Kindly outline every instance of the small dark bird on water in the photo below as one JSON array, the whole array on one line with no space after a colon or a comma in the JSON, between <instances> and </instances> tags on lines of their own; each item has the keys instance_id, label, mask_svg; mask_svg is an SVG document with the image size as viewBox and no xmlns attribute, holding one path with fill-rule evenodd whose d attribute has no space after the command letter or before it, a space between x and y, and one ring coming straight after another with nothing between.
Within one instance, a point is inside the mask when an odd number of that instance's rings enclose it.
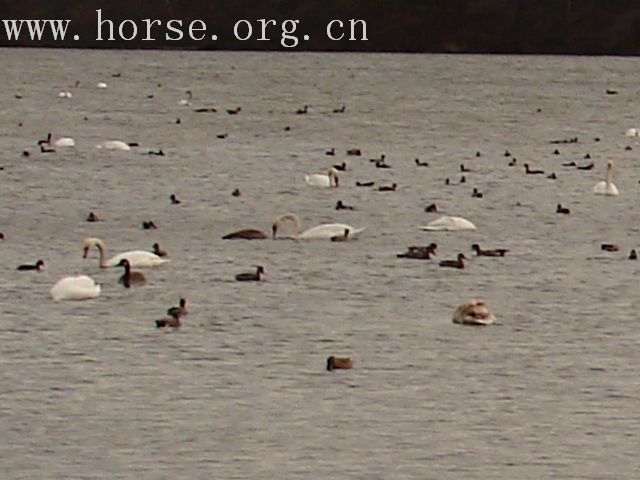
<instances>
[{"instance_id":1,"label":"small dark bird on water","mask_svg":"<svg viewBox=\"0 0 640 480\"><path fill-rule=\"evenodd\" d=\"M405 253L395 255L399 258L418 259L422 260L426 260L431 259L431 256L435 255L435 251L437 248L437 244L433 243L427 246L409 246Z\"/></svg>"},{"instance_id":2,"label":"small dark bird on water","mask_svg":"<svg viewBox=\"0 0 640 480\"><path fill-rule=\"evenodd\" d=\"M116 265L124 267L125 272L119 279L118 283L123 284L124 288L129 288L133 285L142 285L146 284L146 278L141 272L137 272L131 271L130 263L127 259L123 259Z\"/></svg>"},{"instance_id":3,"label":"small dark bird on water","mask_svg":"<svg viewBox=\"0 0 640 480\"><path fill-rule=\"evenodd\" d=\"M242 273L235 276L236 281L260 281L263 274L264 276L265 272L263 266L258 266L256 272L254 273Z\"/></svg>"},{"instance_id":4,"label":"small dark bird on water","mask_svg":"<svg viewBox=\"0 0 640 480\"><path fill-rule=\"evenodd\" d=\"M478 189L476 188L474 188L472 194L472 198L483 198L483 193L478 191Z\"/></svg>"},{"instance_id":5,"label":"small dark bird on water","mask_svg":"<svg viewBox=\"0 0 640 480\"><path fill-rule=\"evenodd\" d=\"M43 271L45 268L45 263L43 260L39 260L34 264L26 264L18 266L17 269L19 271Z\"/></svg>"},{"instance_id":6,"label":"small dark bird on water","mask_svg":"<svg viewBox=\"0 0 640 480\"><path fill-rule=\"evenodd\" d=\"M181 202L177 197L175 194L171 194L170 199L171 203L175 205L176 204L180 204Z\"/></svg>"},{"instance_id":7,"label":"small dark bird on water","mask_svg":"<svg viewBox=\"0 0 640 480\"><path fill-rule=\"evenodd\" d=\"M465 266L463 260L467 259L463 253L459 253L456 260L444 260L439 262L439 266L442 267L455 268L460 269L464 269Z\"/></svg>"},{"instance_id":8,"label":"small dark bird on water","mask_svg":"<svg viewBox=\"0 0 640 480\"><path fill-rule=\"evenodd\" d=\"M628 259L633 260L637 260L638 258L637 253L635 249L632 249L629 255Z\"/></svg>"},{"instance_id":9,"label":"small dark bird on water","mask_svg":"<svg viewBox=\"0 0 640 480\"><path fill-rule=\"evenodd\" d=\"M350 358L342 358L333 356L327 357L326 370L331 371L338 369L353 369L353 363Z\"/></svg>"},{"instance_id":10,"label":"small dark bird on water","mask_svg":"<svg viewBox=\"0 0 640 480\"><path fill-rule=\"evenodd\" d=\"M143 229L146 230L153 230L157 229L157 227L153 221L143 221L142 226Z\"/></svg>"},{"instance_id":11,"label":"small dark bird on water","mask_svg":"<svg viewBox=\"0 0 640 480\"><path fill-rule=\"evenodd\" d=\"M235 188L231 194L232 196L237 197L241 196L242 195L239 189L237 188Z\"/></svg>"},{"instance_id":12,"label":"small dark bird on water","mask_svg":"<svg viewBox=\"0 0 640 480\"><path fill-rule=\"evenodd\" d=\"M91 211L91 213L90 211L86 220L88 222L98 222L99 220L99 219L95 214L95 213Z\"/></svg>"},{"instance_id":13,"label":"small dark bird on water","mask_svg":"<svg viewBox=\"0 0 640 480\"><path fill-rule=\"evenodd\" d=\"M180 298L179 302L179 306L176 306L172 307L167 310L167 314L173 316L177 315L181 317L181 316L185 316L189 314L188 313L186 306L186 299L184 298Z\"/></svg>"},{"instance_id":14,"label":"small dark bird on water","mask_svg":"<svg viewBox=\"0 0 640 480\"><path fill-rule=\"evenodd\" d=\"M164 250L160 248L159 243L154 243L152 246L152 253L160 257L167 257L168 255L168 253Z\"/></svg>"},{"instance_id":15,"label":"small dark bird on water","mask_svg":"<svg viewBox=\"0 0 640 480\"><path fill-rule=\"evenodd\" d=\"M434 203L431 204L425 207L425 212L430 213L434 213L438 212L438 208L436 204Z\"/></svg>"},{"instance_id":16,"label":"small dark bird on water","mask_svg":"<svg viewBox=\"0 0 640 480\"><path fill-rule=\"evenodd\" d=\"M342 202L342 200L338 200L335 206L335 209L338 210L354 210L356 209L352 206L347 205Z\"/></svg>"},{"instance_id":17,"label":"small dark bird on water","mask_svg":"<svg viewBox=\"0 0 640 480\"><path fill-rule=\"evenodd\" d=\"M563 205L559 204L557 206L556 213L563 214L570 214L570 209L562 206Z\"/></svg>"},{"instance_id":18,"label":"small dark bird on water","mask_svg":"<svg viewBox=\"0 0 640 480\"><path fill-rule=\"evenodd\" d=\"M473 244L471 248L475 252L477 256L499 257L503 257L508 250L506 249L495 249L485 250L481 249L478 244Z\"/></svg>"},{"instance_id":19,"label":"small dark bird on water","mask_svg":"<svg viewBox=\"0 0 640 480\"><path fill-rule=\"evenodd\" d=\"M342 162L341 164L337 164L333 165L333 168L340 171L346 171L347 169L346 162Z\"/></svg>"},{"instance_id":20,"label":"small dark bird on water","mask_svg":"<svg viewBox=\"0 0 640 480\"><path fill-rule=\"evenodd\" d=\"M425 161L424 162L419 160L418 158L415 158L415 164L420 167L429 167L429 163Z\"/></svg>"},{"instance_id":21,"label":"small dark bird on water","mask_svg":"<svg viewBox=\"0 0 640 480\"><path fill-rule=\"evenodd\" d=\"M377 191L384 192L396 191L397 185L398 184L394 183L390 186L380 186Z\"/></svg>"}]
</instances>

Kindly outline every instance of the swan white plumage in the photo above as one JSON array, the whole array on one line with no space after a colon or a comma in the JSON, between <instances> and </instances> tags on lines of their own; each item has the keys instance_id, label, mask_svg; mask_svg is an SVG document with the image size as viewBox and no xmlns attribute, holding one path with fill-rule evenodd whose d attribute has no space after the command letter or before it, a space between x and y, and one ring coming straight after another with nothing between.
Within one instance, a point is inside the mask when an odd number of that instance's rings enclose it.
<instances>
[{"instance_id":1,"label":"swan white plumage","mask_svg":"<svg viewBox=\"0 0 640 480\"><path fill-rule=\"evenodd\" d=\"M181 99L178 103L179 105L184 106L189 106L193 103L191 103L192 99L192 93L189 89L186 93L188 98L186 99Z\"/></svg>"},{"instance_id":2,"label":"swan white plumage","mask_svg":"<svg viewBox=\"0 0 640 480\"><path fill-rule=\"evenodd\" d=\"M319 174L305 175L305 181L308 185L312 186L321 187L339 187L339 181L338 172L335 168L331 168L326 175L324 174Z\"/></svg>"},{"instance_id":3,"label":"swan white plumage","mask_svg":"<svg viewBox=\"0 0 640 480\"><path fill-rule=\"evenodd\" d=\"M299 217L293 213L286 213L276 218L272 227L272 235L275 239L278 229L282 223L288 220L292 222L294 226L294 233L290 238L302 240L313 239L331 239L332 237L344 235L346 230L348 230L350 239L357 237L366 228L357 229L349 225L340 223L322 224L308 229L300 234L301 226Z\"/></svg>"},{"instance_id":4,"label":"swan white plumage","mask_svg":"<svg viewBox=\"0 0 640 480\"><path fill-rule=\"evenodd\" d=\"M71 137L53 137L51 133L48 133L47 139L38 141L38 145L47 145L60 148L63 147L75 147L75 140Z\"/></svg>"},{"instance_id":5,"label":"swan white plumage","mask_svg":"<svg viewBox=\"0 0 640 480\"><path fill-rule=\"evenodd\" d=\"M69 300L81 300L95 298L100 295L101 287L92 278L85 275L81 275L77 276L68 276L61 279L51 288L50 293L51 296L54 301Z\"/></svg>"},{"instance_id":6,"label":"swan white plumage","mask_svg":"<svg viewBox=\"0 0 640 480\"><path fill-rule=\"evenodd\" d=\"M633 137L637 137L640 136L640 129L638 128L630 128L625 132L625 136Z\"/></svg>"},{"instance_id":7,"label":"swan white plumage","mask_svg":"<svg viewBox=\"0 0 640 480\"><path fill-rule=\"evenodd\" d=\"M73 138L69 137L59 137L61 138L54 139L51 144L56 147L74 147L75 145L75 141Z\"/></svg>"},{"instance_id":8,"label":"swan white plumage","mask_svg":"<svg viewBox=\"0 0 640 480\"><path fill-rule=\"evenodd\" d=\"M83 258L87 258L91 247L94 246L99 250L99 266L102 268L114 267L118 265L122 259L127 259L131 267L154 267L170 261L148 251L138 250L123 252L107 260L106 257L106 248L104 243L100 238L88 238L84 241Z\"/></svg>"},{"instance_id":9,"label":"swan white plumage","mask_svg":"<svg viewBox=\"0 0 640 480\"><path fill-rule=\"evenodd\" d=\"M122 141L116 140L111 140L109 141L105 141L97 145L97 148L101 149L110 150L130 151L131 147L126 143Z\"/></svg>"},{"instance_id":10,"label":"swan white plumage","mask_svg":"<svg viewBox=\"0 0 640 480\"><path fill-rule=\"evenodd\" d=\"M490 311L487 305L481 300L471 300L470 302L460 305L454 313L453 318L454 323L470 325L488 325L495 322L495 316Z\"/></svg>"},{"instance_id":11,"label":"swan white plumage","mask_svg":"<svg viewBox=\"0 0 640 480\"><path fill-rule=\"evenodd\" d=\"M476 230L476 226L471 222L461 217L443 216L439 218L420 228L420 229L430 231L453 231Z\"/></svg>"},{"instance_id":12,"label":"swan white plumage","mask_svg":"<svg viewBox=\"0 0 640 480\"><path fill-rule=\"evenodd\" d=\"M608 160L607 165L606 179L597 183L594 187L593 190L595 194L600 194L612 196L616 196L619 195L619 191L612 181L612 174L613 162Z\"/></svg>"},{"instance_id":13,"label":"swan white plumage","mask_svg":"<svg viewBox=\"0 0 640 480\"><path fill-rule=\"evenodd\" d=\"M97 88L102 89L106 89L108 86L106 82L101 81L96 84L96 86Z\"/></svg>"},{"instance_id":14,"label":"swan white plumage","mask_svg":"<svg viewBox=\"0 0 640 480\"><path fill-rule=\"evenodd\" d=\"M59 98L64 98L71 99L73 96L71 92L69 91L60 91L58 95Z\"/></svg>"}]
</instances>

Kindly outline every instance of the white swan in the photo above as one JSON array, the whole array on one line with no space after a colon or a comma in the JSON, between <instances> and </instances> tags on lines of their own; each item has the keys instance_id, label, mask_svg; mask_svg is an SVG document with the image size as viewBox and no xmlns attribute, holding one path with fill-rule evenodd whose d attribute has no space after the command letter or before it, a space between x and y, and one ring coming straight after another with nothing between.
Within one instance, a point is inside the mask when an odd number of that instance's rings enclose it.
<instances>
[{"instance_id":1,"label":"white swan","mask_svg":"<svg viewBox=\"0 0 640 480\"><path fill-rule=\"evenodd\" d=\"M640 135L640 129L638 128L630 128L625 132L625 136L634 137L639 137Z\"/></svg>"},{"instance_id":2,"label":"white swan","mask_svg":"<svg viewBox=\"0 0 640 480\"><path fill-rule=\"evenodd\" d=\"M461 217L443 216L431 222L426 226L420 227L420 229L430 231L453 231L472 230L476 230L476 226L471 222Z\"/></svg>"},{"instance_id":3,"label":"white swan","mask_svg":"<svg viewBox=\"0 0 640 480\"><path fill-rule=\"evenodd\" d=\"M131 267L151 267L158 266L169 261L168 259L164 259L153 253L148 251L138 250L124 252L117 255L108 260L106 258L106 248L104 242L98 238L87 238L84 242L83 258L87 258L91 247L94 246L99 250L99 266L102 268L114 267L118 265L122 259L127 259Z\"/></svg>"},{"instance_id":4,"label":"white swan","mask_svg":"<svg viewBox=\"0 0 640 480\"><path fill-rule=\"evenodd\" d=\"M282 223L288 220L292 222L294 226L294 233L291 238L303 240L310 239L330 239L336 236L340 236L345 234L345 230L349 231L348 235L350 239L356 238L358 234L365 230L365 228L357 229L349 225L340 223L322 224L308 229L301 233L300 232L301 229L299 217L293 213L286 213L276 218L272 227L272 235L275 239L278 229Z\"/></svg>"},{"instance_id":5,"label":"white swan","mask_svg":"<svg viewBox=\"0 0 640 480\"><path fill-rule=\"evenodd\" d=\"M100 89L104 89L108 88L107 82L101 81L96 84L96 87Z\"/></svg>"},{"instance_id":6,"label":"white swan","mask_svg":"<svg viewBox=\"0 0 640 480\"><path fill-rule=\"evenodd\" d=\"M97 145L97 148L101 149L110 150L130 151L131 147L126 143L122 141L116 140L111 140L109 141L105 141Z\"/></svg>"},{"instance_id":7,"label":"white swan","mask_svg":"<svg viewBox=\"0 0 640 480\"><path fill-rule=\"evenodd\" d=\"M612 182L612 174L613 162L608 160L607 165L606 180L598 182L594 187L593 190L595 194L600 194L612 196L616 196L620 194L616 186Z\"/></svg>"},{"instance_id":8,"label":"white swan","mask_svg":"<svg viewBox=\"0 0 640 480\"><path fill-rule=\"evenodd\" d=\"M482 300L471 300L470 302L460 305L453 314L453 323L472 325L488 325L495 322L495 316L490 311L487 305Z\"/></svg>"},{"instance_id":9,"label":"white swan","mask_svg":"<svg viewBox=\"0 0 640 480\"><path fill-rule=\"evenodd\" d=\"M192 93L189 89L186 93L188 98L186 99L181 99L178 103L179 105L184 106L191 106L192 97Z\"/></svg>"},{"instance_id":10,"label":"white swan","mask_svg":"<svg viewBox=\"0 0 640 480\"><path fill-rule=\"evenodd\" d=\"M54 301L69 300L79 300L95 298L100 295L101 287L90 277L83 275L77 276L68 276L61 279L51 288L50 293L51 296Z\"/></svg>"},{"instance_id":11,"label":"white swan","mask_svg":"<svg viewBox=\"0 0 640 480\"><path fill-rule=\"evenodd\" d=\"M56 137L58 138L52 137L52 133L48 133L47 139L38 141L38 145L47 145L60 148L63 147L75 147L75 140L70 137Z\"/></svg>"},{"instance_id":12,"label":"white swan","mask_svg":"<svg viewBox=\"0 0 640 480\"><path fill-rule=\"evenodd\" d=\"M331 168L327 175L319 174L305 175L305 181L308 185L312 186L321 187L339 187L339 181L338 172L335 168Z\"/></svg>"},{"instance_id":13,"label":"white swan","mask_svg":"<svg viewBox=\"0 0 640 480\"><path fill-rule=\"evenodd\" d=\"M69 91L60 91L58 95L59 98L64 98L71 99L73 96L71 92Z\"/></svg>"}]
</instances>

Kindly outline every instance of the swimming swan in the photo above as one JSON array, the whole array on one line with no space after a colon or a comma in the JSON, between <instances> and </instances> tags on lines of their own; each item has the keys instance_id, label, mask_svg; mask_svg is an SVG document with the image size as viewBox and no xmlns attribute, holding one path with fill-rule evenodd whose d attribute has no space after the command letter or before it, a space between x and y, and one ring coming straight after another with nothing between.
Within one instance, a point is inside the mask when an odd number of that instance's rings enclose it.
<instances>
[{"instance_id":1,"label":"swimming swan","mask_svg":"<svg viewBox=\"0 0 640 480\"><path fill-rule=\"evenodd\" d=\"M68 276L61 279L51 288L50 293L51 296L54 301L69 300L79 300L95 298L100 295L101 287L90 277L83 275L77 276Z\"/></svg>"},{"instance_id":2,"label":"swimming swan","mask_svg":"<svg viewBox=\"0 0 640 480\"><path fill-rule=\"evenodd\" d=\"M168 259L164 259L151 252L139 250L125 252L117 255L108 260L106 258L106 248L104 242L98 238L87 238L84 242L84 247L83 258L87 258L90 249L93 245L98 249L100 254L99 261L100 268L116 267L122 259L127 259L131 267L154 267L170 261Z\"/></svg>"},{"instance_id":3,"label":"swimming swan","mask_svg":"<svg viewBox=\"0 0 640 480\"><path fill-rule=\"evenodd\" d=\"M455 311L453 317L453 323L469 325L488 325L495 322L495 316L490 311L487 305L482 300L471 300L470 302L460 305Z\"/></svg>"},{"instance_id":4,"label":"swimming swan","mask_svg":"<svg viewBox=\"0 0 640 480\"><path fill-rule=\"evenodd\" d=\"M420 227L421 230L434 231L453 231L476 230L476 226L471 222L461 217L443 216L431 222L426 226Z\"/></svg>"},{"instance_id":5,"label":"swimming swan","mask_svg":"<svg viewBox=\"0 0 640 480\"><path fill-rule=\"evenodd\" d=\"M112 140L110 141L105 141L97 145L97 148L101 149L110 150L130 151L131 149L130 145L122 141L116 140Z\"/></svg>"},{"instance_id":6,"label":"swimming swan","mask_svg":"<svg viewBox=\"0 0 640 480\"><path fill-rule=\"evenodd\" d=\"M65 147L75 147L75 140L70 137L60 137L54 138L49 132L46 140L39 140L38 143L40 146L47 145L52 147L56 147L60 148Z\"/></svg>"},{"instance_id":7,"label":"swimming swan","mask_svg":"<svg viewBox=\"0 0 640 480\"><path fill-rule=\"evenodd\" d=\"M612 174L613 162L608 160L607 167L606 180L598 182L594 187L593 190L595 194L600 194L612 196L616 196L620 194L617 188L612 182Z\"/></svg>"},{"instance_id":8,"label":"swimming swan","mask_svg":"<svg viewBox=\"0 0 640 480\"><path fill-rule=\"evenodd\" d=\"M305 175L305 181L308 185L312 186L321 187L339 187L339 181L338 172L335 168L331 168L327 175L319 174Z\"/></svg>"},{"instance_id":9,"label":"swimming swan","mask_svg":"<svg viewBox=\"0 0 640 480\"><path fill-rule=\"evenodd\" d=\"M365 228L357 229L349 225L339 223L323 224L315 226L300 233L301 226L299 217L293 213L286 213L276 218L272 227L272 237L275 239L279 228L282 223L288 220L292 222L294 226L294 232L291 238L302 240L311 239L331 239L332 237L344 235L347 229L350 240L356 238L358 234L365 230Z\"/></svg>"},{"instance_id":10,"label":"swimming swan","mask_svg":"<svg viewBox=\"0 0 640 480\"><path fill-rule=\"evenodd\" d=\"M191 106L192 97L192 93L189 89L188 91L186 91L187 98L185 99L181 99L178 103L179 105L184 106Z\"/></svg>"},{"instance_id":11,"label":"swimming swan","mask_svg":"<svg viewBox=\"0 0 640 480\"><path fill-rule=\"evenodd\" d=\"M626 130L625 135L626 136L632 137L636 137L640 136L640 129L638 128L630 128Z\"/></svg>"}]
</instances>

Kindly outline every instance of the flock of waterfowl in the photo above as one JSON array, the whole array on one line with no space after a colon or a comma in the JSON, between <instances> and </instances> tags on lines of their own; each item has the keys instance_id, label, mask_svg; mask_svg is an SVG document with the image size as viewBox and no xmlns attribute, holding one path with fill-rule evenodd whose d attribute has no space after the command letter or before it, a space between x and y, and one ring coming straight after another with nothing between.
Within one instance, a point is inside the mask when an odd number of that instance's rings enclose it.
<instances>
[{"instance_id":1,"label":"flock of waterfowl","mask_svg":"<svg viewBox=\"0 0 640 480\"><path fill-rule=\"evenodd\" d=\"M255 228L245 228L226 234L222 238L226 240L258 240L282 238L297 240L325 239L335 242L347 242L357 239L366 228L357 228L344 223L327 223L314 226L303 230L299 216L294 213L286 213L275 218L270 227L270 232ZM94 247L98 252L98 267L103 268L123 267L123 272L118 281L126 288L147 284L147 278L143 273L134 269L160 266L169 261L167 253L155 242L151 251L141 250L127 251L108 258L105 242L98 238L92 237L85 240L83 246L83 257L87 258ZM101 287L88 275L62 277L49 291L54 301L94 299L100 295ZM495 322L495 318L483 300L472 300L461 305L453 313L453 323L473 325L487 325ZM342 184L339 176L350 169L346 161L330 166L325 173L312 173L304 176L304 182L311 187L330 188L338 189ZM458 216L444 215L421 227L424 231L471 231L477 228L470 220ZM53 154L59 149L75 147L76 143L72 137L57 137L49 133L45 139L39 140L37 144L42 154ZM167 317L156 321L156 327L180 327L182 317L187 316L186 300L181 297L180 306L167 309ZM607 161L605 178L593 187L593 194L615 196L620 192L613 182L613 161ZM397 254L398 258L429 260L436 255L437 243L421 246L409 246L406 252ZM139 145L118 140L110 140L99 143L96 147L105 150L128 151ZM452 259L439 260L438 265L443 268L464 269L467 258L461 251ZM353 367L352 359L330 356L327 360L326 370L349 369ZM495 257L504 257L508 250L503 248L483 249L476 243L470 247L476 256ZM235 280L241 282L262 281L266 269L260 264L255 271L236 275ZM525 162L522 166L526 175L544 175L553 180L557 178L555 172L548 173ZM384 153L368 160L377 168L392 169ZM42 271L45 267L45 261L39 260L34 264L21 265L16 268L21 271ZM582 166L573 162L561 164L564 167L575 167L581 170L588 170L594 168L594 162ZM379 192L397 192L398 183L377 186ZM177 102L182 106L192 106L193 91L186 91L188 97ZM339 199L335 205L335 210L356 210ZM514 167L518 165L516 158L507 150L503 156L511 158L507 166ZM570 209L558 203L556 210L557 214L570 215ZM357 180L355 187L375 187L375 182ZM470 196L482 200L484 193L474 186ZM363 152L359 149L348 149L345 155L359 157ZM89 212L86 222L98 222L102 220L93 212ZM310 112L310 106L306 105L294 113L304 116ZM415 167L429 167L429 162L415 158ZM602 251L618 251L617 245L603 244ZM142 223L143 229L156 229L154 222L149 220ZM226 109L228 115L239 115L243 108ZM435 203L425 207L425 212L439 212ZM459 171L466 174L474 171L462 163ZM174 206L182 201L172 193L169 199ZM60 98L72 98L71 92L60 92ZM332 157L336 156L336 150L334 146L325 154ZM636 136L640 135L635 129L629 129L627 136ZM343 105L332 113L344 113L347 107ZM236 198L242 194L237 187L231 194ZM148 152L154 155L164 155L162 149ZM629 255L629 259L637 259L637 253L633 249ZM99 82L97 88L108 88L105 82ZM466 183L467 179L463 174L458 183ZM575 137L564 143L578 143ZM200 108L193 111L201 112L213 110ZM287 223L291 227L284 236ZM30 151L24 151L24 156L30 156ZM447 178L444 183L451 184L451 180Z\"/></svg>"}]
</instances>

